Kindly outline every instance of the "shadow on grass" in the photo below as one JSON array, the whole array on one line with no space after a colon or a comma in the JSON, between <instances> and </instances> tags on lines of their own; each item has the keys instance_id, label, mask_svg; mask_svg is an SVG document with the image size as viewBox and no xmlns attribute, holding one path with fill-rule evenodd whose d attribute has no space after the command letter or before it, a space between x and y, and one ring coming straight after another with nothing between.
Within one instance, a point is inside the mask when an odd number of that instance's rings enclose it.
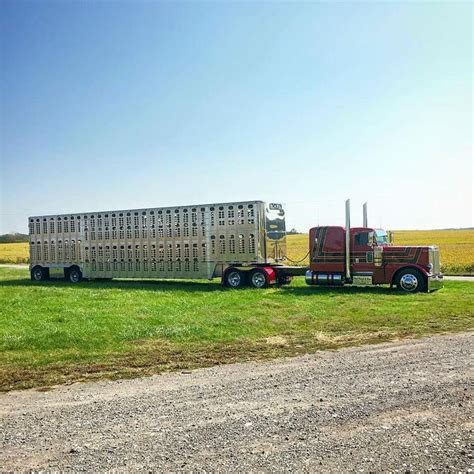
<instances>
[{"instance_id":1,"label":"shadow on grass","mask_svg":"<svg viewBox=\"0 0 474 474\"><path fill-rule=\"evenodd\" d=\"M286 286L280 287L281 291L279 295L284 296L292 294L300 296L303 295L328 295L332 296L343 295L366 294L372 294L381 295L385 294L390 295L395 295L405 296L409 294L397 290L396 288L391 288L388 286L372 286L362 287L344 286L340 287L318 286L290 287L292 286Z\"/></svg>"},{"instance_id":2,"label":"shadow on grass","mask_svg":"<svg viewBox=\"0 0 474 474\"><path fill-rule=\"evenodd\" d=\"M101 290L115 289L130 290L165 291L171 291L184 290L194 292L204 292L223 291L227 290L219 282L197 281L156 280L108 280L104 279L84 280L80 283L72 284L67 281L60 279L52 279L40 282L34 282L28 279L13 279L11 280L4 280L0 281L0 286L19 287L29 287L27 288L40 287L75 288L80 289L91 288Z\"/></svg>"},{"instance_id":3,"label":"shadow on grass","mask_svg":"<svg viewBox=\"0 0 474 474\"><path fill-rule=\"evenodd\" d=\"M34 282L28 279L1 280L0 285L7 287L48 287L107 290L109 289L159 291L219 292L233 292L245 290L263 292L267 290L247 288L233 289L223 287L220 281L216 279L211 281L201 280L157 280L147 279L141 280L123 279L109 280L103 279L85 280L77 284L72 284L61 279L53 279L41 282ZM286 285L272 288L279 290L272 295L279 296L286 296L290 295L301 296L329 295L331 296L360 294L393 295L408 296L406 294L386 286L358 287L345 286L341 287L309 286L298 286Z\"/></svg>"}]
</instances>

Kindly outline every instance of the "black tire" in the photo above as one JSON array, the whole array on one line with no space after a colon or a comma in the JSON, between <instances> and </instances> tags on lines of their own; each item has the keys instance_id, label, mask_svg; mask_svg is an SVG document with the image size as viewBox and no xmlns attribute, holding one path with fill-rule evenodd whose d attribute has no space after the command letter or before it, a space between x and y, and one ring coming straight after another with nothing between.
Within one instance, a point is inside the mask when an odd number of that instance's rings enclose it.
<instances>
[{"instance_id":1,"label":"black tire","mask_svg":"<svg viewBox=\"0 0 474 474\"><path fill-rule=\"evenodd\" d=\"M224 286L231 288L239 288L244 287L246 283L245 274L241 271L235 268L230 268L225 272L224 277Z\"/></svg>"},{"instance_id":2,"label":"black tire","mask_svg":"<svg viewBox=\"0 0 474 474\"><path fill-rule=\"evenodd\" d=\"M414 293L422 291L426 291L427 284L425 276L420 271L415 268L407 268L400 271L396 274L394 282L399 290L408 293Z\"/></svg>"},{"instance_id":3,"label":"black tire","mask_svg":"<svg viewBox=\"0 0 474 474\"><path fill-rule=\"evenodd\" d=\"M256 270L252 270L249 276L249 280L250 284L253 288L257 288L259 289L268 287L269 283L269 281L267 273L262 269L254 269Z\"/></svg>"},{"instance_id":4,"label":"black tire","mask_svg":"<svg viewBox=\"0 0 474 474\"><path fill-rule=\"evenodd\" d=\"M30 273L32 282L33 281L43 281L48 279L49 273L48 269L45 268L38 265L34 267L33 267Z\"/></svg>"},{"instance_id":5,"label":"black tire","mask_svg":"<svg viewBox=\"0 0 474 474\"><path fill-rule=\"evenodd\" d=\"M292 276L283 274L278 276L277 281L278 285L286 285L290 284L292 280Z\"/></svg>"},{"instance_id":6,"label":"black tire","mask_svg":"<svg viewBox=\"0 0 474 474\"><path fill-rule=\"evenodd\" d=\"M82 279L82 273L78 267L75 266L70 268L65 271L65 276L68 281L72 283L79 283Z\"/></svg>"}]
</instances>

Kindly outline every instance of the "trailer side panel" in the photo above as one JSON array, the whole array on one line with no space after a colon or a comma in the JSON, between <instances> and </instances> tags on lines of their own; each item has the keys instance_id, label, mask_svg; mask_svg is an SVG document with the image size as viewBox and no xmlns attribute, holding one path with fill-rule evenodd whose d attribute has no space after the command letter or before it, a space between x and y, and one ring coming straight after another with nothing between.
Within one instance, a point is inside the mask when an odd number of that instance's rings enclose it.
<instances>
[{"instance_id":1,"label":"trailer side panel","mask_svg":"<svg viewBox=\"0 0 474 474\"><path fill-rule=\"evenodd\" d=\"M185 206L109 211L62 215L36 216L29 218L30 246L30 268L39 265L45 268L68 268L76 264L86 278L210 278L221 275L227 266L237 263L243 264L270 263L278 259L279 252L267 256L265 220L266 206L261 200L240 202ZM284 235L279 246L284 249Z\"/></svg>"}]
</instances>

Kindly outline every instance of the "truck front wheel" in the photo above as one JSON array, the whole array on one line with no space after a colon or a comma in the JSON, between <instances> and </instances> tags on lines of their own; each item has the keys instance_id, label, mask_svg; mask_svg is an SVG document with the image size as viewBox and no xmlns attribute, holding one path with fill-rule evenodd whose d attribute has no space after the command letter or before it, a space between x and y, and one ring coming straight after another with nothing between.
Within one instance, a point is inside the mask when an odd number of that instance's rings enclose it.
<instances>
[{"instance_id":1,"label":"truck front wheel","mask_svg":"<svg viewBox=\"0 0 474 474\"><path fill-rule=\"evenodd\" d=\"M426 280L422 273L418 270L413 268L408 268L403 270L402 270L397 274L395 279L395 283L398 289L404 292L409 293L413 293L427 290L426 289Z\"/></svg>"}]
</instances>

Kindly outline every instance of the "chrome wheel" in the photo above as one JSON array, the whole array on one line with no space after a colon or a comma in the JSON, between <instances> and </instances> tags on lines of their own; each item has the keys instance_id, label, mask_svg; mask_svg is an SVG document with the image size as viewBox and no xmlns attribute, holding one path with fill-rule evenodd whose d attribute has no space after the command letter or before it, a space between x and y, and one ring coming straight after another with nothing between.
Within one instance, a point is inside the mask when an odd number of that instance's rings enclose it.
<instances>
[{"instance_id":1,"label":"chrome wheel","mask_svg":"<svg viewBox=\"0 0 474 474\"><path fill-rule=\"evenodd\" d=\"M251 279L252 285L256 288L262 288L267 285L267 280L265 275L260 271L257 271L252 274Z\"/></svg>"},{"instance_id":2,"label":"chrome wheel","mask_svg":"<svg viewBox=\"0 0 474 474\"><path fill-rule=\"evenodd\" d=\"M418 287L419 284L417 276L413 274L409 273L403 275L400 279L400 287L405 291L410 292L415 291Z\"/></svg>"},{"instance_id":3,"label":"chrome wheel","mask_svg":"<svg viewBox=\"0 0 474 474\"><path fill-rule=\"evenodd\" d=\"M240 272L236 271L232 271L228 273L226 278L228 283L229 287L236 288L240 286L242 282L242 276Z\"/></svg>"}]
</instances>

